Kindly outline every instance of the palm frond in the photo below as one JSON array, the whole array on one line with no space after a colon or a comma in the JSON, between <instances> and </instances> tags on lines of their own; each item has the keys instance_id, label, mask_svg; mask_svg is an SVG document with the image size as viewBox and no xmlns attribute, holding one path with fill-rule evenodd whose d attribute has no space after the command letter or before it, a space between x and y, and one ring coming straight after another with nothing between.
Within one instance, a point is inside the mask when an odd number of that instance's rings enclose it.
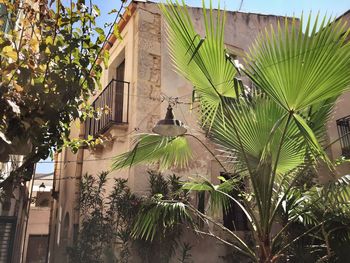
<instances>
[{"instance_id":1,"label":"palm frond","mask_svg":"<svg viewBox=\"0 0 350 263\"><path fill-rule=\"evenodd\" d=\"M331 165L316 136L303 117L303 112L313 106L339 96L349 88L350 78L348 63L350 56L350 43L345 43L349 30L345 30L344 22L328 20L324 17L320 25L317 24L318 18L311 29L311 13L303 34L303 18L299 24L295 18L291 22L286 18L283 26L278 22L277 29L266 30L265 34L261 34L251 50L247 60L248 68L246 72L256 85L287 112L292 115L295 123L314 157L322 157L331 167ZM317 30L318 26L322 29Z\"/></svg>"},{"instance_id":2,"label":"palm frond","mask_svg":"<svg viewBox=\"0 0 350 263\"><path fill-rule=\"evenodd\" d=\"M272 98L282 107L288 111L298 112L310 106L338 96L347 89L350 83L350 77L348 63L350 56L350 43L344 43L350 30L345 30L345 24L340 21L327 20L325 16L319 26L317 22L318 16L311 30L311 15L310 13L305 32L302 31L303 25L303 18L298 26L297 19L293 19L290 27L290 21L286 18L284 23L284 27L278 22L277 33L273 27L269 32L267 31L258 38L250 53L248 62L250 66L247 72L257 85ZM318 26L322 29L317 30Z\"/></svg>"},{"instance_id":3,"label":"palm frond","mask_svg":"<svg viewBox=\"0 0 350 263\"><path fill-rule=\"evenodd\" d=\"M206 192L210 194L210 207L212 212L223 211L220 209L224 209L224 212L228 210L230 206L230 198L221 192L228 194L230 194L235 187L235 182L237 185L238 181L235 179L231 179L224 182L218 185L215 185L205 179L201 179L199 180L193 180L185 183L182 187L182 189L190 191L202 192Z\"/></svg>"},{"instance_id":4,"label":"palm frond","mask_svg":"<svg viewBox=\"0 0 350 263\"><path fill-rule=\"evenodd\" d=\"M326 140L326 134L327 122L329 119L334 108L337 97L334 97L329 99L322 101L319 103L314 104L308 108L306 116L307 123L314 133L318 141L322 144L324 144Z\"/></svg>"},{"instance_id":5,"label":"palm frond","mask_svg":"<svg viewBox=\"0 0 350 263\"><path fill-rule=\"evenodd\" d=\"M224 35L225 13L219 9L214 11L210 6L210 10L203 9L205 36L203 39L195 30L184 0L181 5L177 0L175 2L167 1L167 5L160 3L160 8L167 23L168 42L169 52L174 65L177 72L183 76L192 83L200 99L203 118L203 124L210 124L216 114L220 109L220 96L232 97L236 97L237 89L234 88L234 77L237 71L226 57L226 53L224 45Z\"/></svg>"},{"instance_id":6,"label":"palm frond","mask_svg":"<svg viewBox=\"0 0 350 263\"><path fill-rule=\"evenodd\" d=\"M206 179L194 180L185 183L181 188L188 191L203 192L208 193L210 197L209 204L213 214L223 211L224 213L228 212L231 207L233 201L235 202L246 216L249 221L254 228L256 227L256 222L253 221L254 215L252 211L247 207L244 206L245 197L244 193L240 188L242 181L242 177L236 176L238 177L233 177L227 180L223 178L221 178L223 182L217 185L212 184L211 182Z\"/></svg>"},{"instance_id":7,"label":"palm frond","mask_svg":"<svg viewBox=\"0 0 350 263\"><path fill-rule=\"evenodd\" d=\"M184 137L166 137L154 134L143 134L138 136L134 147L131 151L123 153L119 155L114 158L114 162L112 166L113 169L120 169L134 165L142 163L154 164L158 164L161 170L169 168L173 166L185 167L192 156L192 152L188 143L187 139Z\"/></svg>"},{"instance_id":8,"label":"palm frond","mask_svg":"<svg viewBox=\"0 0 350 263\"><path fill-rule=\"evenodd\" d=\"M350 175L346 175L339 178L334 181L332 181L325 186L324 186L322 190L323 190L321 194L325 197L330 207L331 206L334 210L334 211L346 214L350 217Z\"/></svg>"},{"instance_id":9,"label":"palm frond","mask_svg":"<svg viewBox=\"0 0 350 263\"><path fill-rule=\"evenodd\" d=\"M237 156L244 166L249 166L253 169L257 169L259 164L264 156L270 152L271 156L270 164L274 163L277 157L277 152L280 142L282 134L282 125L285 121L284 119L286 115L282 108L273 101L262 95L254 95L251 102L240 98L240 101L225 99L224 109L225 117L221 116L217 116L210 135L213 140L227 151L231 150L233 156ZM304 162L306 152L302 145L302 138L299 136L297 127L291 123L288 128L278 161L277 173L281 174L291 170L300 165ZM244 153L247 158L243 158ZM248 163L245 163L247 159Z\"/></svg>"},{"instance_id":10,"label":"palm frond","mask_svg":"<svg viewBox=\"0 0 350 263\"><path fill-rule=\"evenodd\" d=\"M135 238L139 238L147 240L152 240L156 234L160 230L162 235L168 230L173 228L181 224L188 223L192 224L192 218L188 212L185 204L179 201L169 201L157 200L146 205L142 208L136 219L133 229L132 234Z\"/></svg>"},{"instance_id":11,"label":"palm frond","mask_svg":"<svg viewBox=\"0 0 350 263\"><path fill-rule=\"evenodd\" d=\"M315 186L306 191L300 189L294 188L286 195L283 204L288 204L289 208L284 210L289 211L289 220L294 220L296 219L307 225L316 224L325 219L324 217L328 215L330 221L340 215L350 216L350 175L346 175L331 182L323 186Z\"/></svg>"}]
</instances>

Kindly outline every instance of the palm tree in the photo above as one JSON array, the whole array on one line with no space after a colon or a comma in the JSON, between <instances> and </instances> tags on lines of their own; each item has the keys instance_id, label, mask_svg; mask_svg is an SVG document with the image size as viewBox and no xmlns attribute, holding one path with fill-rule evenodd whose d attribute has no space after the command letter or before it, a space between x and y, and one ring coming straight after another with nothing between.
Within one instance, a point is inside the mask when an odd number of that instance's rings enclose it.
<instances>
[{"instance_id":1,"label":"palm tree","mask_svg":"<svg viewBox=\"0 0 350 263\"><path fill-rule=\"evenodd\" d=\"M345 42L348 33L341 22L323 19L318 26L318 17L312 27L309 16L303 33L304 20L286 20L270 30L262 33L246 55L246 68L238 67L225 50L224 41L225 13L218 9L215 14L211 7L208 11L203 9L206 37L202 39L196 32L184 2L169 2L159 5L167 24L169 50L176 71L192 83L199 104L200 121L209 138L218 145L218 153L214 155L226 172L233 176L229 179L220 178L223 182L217 186L206 180L185 182L182 189L192 192L206 192L210 197L209 204L213 210L228 208L231 202L235 202L246 215L255 241L255 246L251 247L234 232L225 227L208 214L197 210L191 203L184 200L155 201L155 205L140 214L134 229L134 236L152 239L159 223L170 227L180 222L192 225L197 233L217 238L254 262L275 262L288 254L289 248L303 237L321 229L325 224L324 220L314 220L305 232L291 240L287 234L291 226L306 214L320 199L305 198L306 194L302 193L303 209L299 209L297 198L291 198L298 178L310 169L316 170L316 165L322 162L333 172L334 166L325 153L325 126L337 98L348 89L350 82L349 62L350 56L350 44ZM188 134L172 138L151 134L143 134L138 139L134 149L115 158L114 168L119 169L140 163L159 162L162 168L168 168L174 165L186 166L192 156L187 140L195 136ZM346 205L342 205L340 211L349 216L349 180L340 180L321 187L322 191L331 189L335 199L341 196ZM206 231L195 225L195 217L228 233L231 239L226 239L214 233ZM287 222L281 223L282 210L288 200L295 200L288 208ZM255 84L250 88L245 87L240 79L242 73ZM242 191L238 185L242 178L247 181L250 191ZM272 228L277 225L281 226L278 234L273 234ZM233 190L239 193L238 197L231 194ZM333 205L338 206L336 201Z\"/></svg>"}]
</instances>

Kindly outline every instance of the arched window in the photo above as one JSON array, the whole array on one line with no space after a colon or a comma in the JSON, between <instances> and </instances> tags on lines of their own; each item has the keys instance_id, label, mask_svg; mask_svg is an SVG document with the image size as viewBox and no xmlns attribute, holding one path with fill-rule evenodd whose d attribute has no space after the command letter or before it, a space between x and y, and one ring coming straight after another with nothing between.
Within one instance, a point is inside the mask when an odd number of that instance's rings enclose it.
<instances>
[{"instance_id":1,"label":"arched window","mask_svg":"<svg viewBox=\"0 0 350 263\"><path fill-rule=\"evenodd\" d=\"M68 211L65 215L63 223L62 233L61 238L64 243L66 243L68 240L69 231L70 221L69 214Z\"/></svg>"}]
</instances>

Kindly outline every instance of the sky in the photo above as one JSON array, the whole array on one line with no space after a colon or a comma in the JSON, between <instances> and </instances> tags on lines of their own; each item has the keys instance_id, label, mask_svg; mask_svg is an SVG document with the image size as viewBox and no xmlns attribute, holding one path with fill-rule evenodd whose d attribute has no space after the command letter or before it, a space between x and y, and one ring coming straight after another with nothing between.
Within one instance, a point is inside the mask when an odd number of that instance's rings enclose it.
<instances>
[{"instance_id":1,"label":"sky","mask_svg":"<svg viewBox=\"0 0 350 263\"><path fill-rule=\"evenodd\" d=\"M341 15L350 9L350 0L332 0L334 1L326 0L243 0L242 7L241 4L241 0L221 0L220 5L221 7L231 11L237 11L241 5L240 11L245 12L279 15L295 16L299 17L303 11L307 15L311 10L314 17L319 11L322 16L325 15L336 17ZM105 23L109 23L113 21L115 17L115 14L108 14L109 10L116 9L120 6L120 0L94 0L93 2L101 9L101 16L98 20L98 26L103 28ZM53 172L54 167L53 163L47 163L51 161L51 159L47 159L44 163L38 163L36 171L38 173L48 173ZM190 6L201 7L202 5L202 0L187 0L186 4ZM217 7L219 0L212 0L213 7ZM210 1L206 0L207 5Z\"/></svg>"},{"instance_id":2,"label":"sky","mask_svg":"<svg viewBox=\"0 0 350 263\"><path fill-rule=\"evenodd\" d=\"M236 11L241 7L239 11L246 12L279 15L295 16L299 17L303 11L306 15L311 11L315 16L319 11L322 16L326 14L333 16L340 16L348 10L350 9L350 0L276 0L243 0L242 5L241 4L241 0L212 0L213 7L217 7L219 1L221 7L231 11ZM108 12L112 9L117 9L120 5L120 0L94 0L94 2L101 10L101 14L103 17L99 19L102 27L105 22L112 22L115 14L108 15ZM190 6L201 7L202 5L202 0L185 0L186 4ZM209 0L205 0L205 1L209 7ZM156 0L157 3L161 1Z\"/></svg>"},{"instance_id":3,"label":"sky","mask_svg":"<svg viewBox=\"0 0 350 263\"><path fill-rule=\"evenodd\" d=\"M54 164L50 157L47 159L42 161L37 164L36 167L35 173L52 173L54 170Z\"/></svg>"}]
</instances>

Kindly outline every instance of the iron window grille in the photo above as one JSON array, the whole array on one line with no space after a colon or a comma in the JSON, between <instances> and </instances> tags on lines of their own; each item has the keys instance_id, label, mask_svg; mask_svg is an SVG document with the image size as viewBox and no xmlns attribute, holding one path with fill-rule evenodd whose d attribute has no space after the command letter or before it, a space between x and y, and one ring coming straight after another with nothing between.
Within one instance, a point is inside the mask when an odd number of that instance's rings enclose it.
<instances>
[{"instance_id":1,"label":"iron window grille","mask_svg":"<svg viewBox=\"0 0 350 263\"><path fill-rule=\"evenodd\" d=\"M340 144L341 145L342 155L343 156L347 158L350 158L350 115L345 117L344 117L336 121Z\"/></svg>"}]
</instances>

